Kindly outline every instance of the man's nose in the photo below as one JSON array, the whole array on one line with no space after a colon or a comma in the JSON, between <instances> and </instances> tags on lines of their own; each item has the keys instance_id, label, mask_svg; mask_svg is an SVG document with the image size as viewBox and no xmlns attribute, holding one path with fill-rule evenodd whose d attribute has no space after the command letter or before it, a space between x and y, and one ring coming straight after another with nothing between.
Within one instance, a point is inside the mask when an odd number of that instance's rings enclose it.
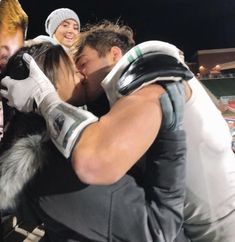
<instances>
[{"instance_id":1,"label":"man's nose","mask_svg":"<svg viewBox=\"0 0 235 242\"><path fill-rule=\"evenodd\" d=\"M87 78L85 74L83 72L79 71L77 71L77 74L79 78L81 83L85 83L84 82Z\"/></svg>"},{"instance_id":2,"label":"man's nose","mask_svg":"<svg viewBox=\"0 0 235 242\"><path fill-rule=\"evenodd\" d=\"M76 65L76 73L80 73L78 74L81 75L81 78L86 79L87 77L85 68L81 68Z\"/></svg>"}]
</instances>

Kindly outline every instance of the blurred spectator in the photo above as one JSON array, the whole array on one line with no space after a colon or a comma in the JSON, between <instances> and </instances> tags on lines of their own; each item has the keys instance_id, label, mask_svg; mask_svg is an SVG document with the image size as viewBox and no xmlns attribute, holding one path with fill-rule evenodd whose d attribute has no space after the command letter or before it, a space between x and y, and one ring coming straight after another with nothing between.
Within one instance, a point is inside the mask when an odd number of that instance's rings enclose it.
<instances>
[{"instance_id":1,"label":"blurred spectator","mask_svg":"<svg viewBox=\"0 0 235 242\"><path fill-rule=\"evenodd\" d=\"M0 3L0 74L5 66L10 56L12 56L19 48L23 46L24 42L24 39L26 35L28 23L28 17L22 8L18 0L2 0ZM2 106L0 103L0 141L3 134L3 119ZM1 103L1 96L0 101Z\"/></svg>"}]
</instances>

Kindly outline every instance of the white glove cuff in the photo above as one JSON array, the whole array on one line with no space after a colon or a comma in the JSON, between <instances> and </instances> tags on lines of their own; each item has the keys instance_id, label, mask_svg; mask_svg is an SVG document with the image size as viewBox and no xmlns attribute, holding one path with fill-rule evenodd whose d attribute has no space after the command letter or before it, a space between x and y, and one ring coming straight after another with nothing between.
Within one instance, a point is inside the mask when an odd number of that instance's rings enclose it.
<instances>
[{"instance_id":1,"label":"white glove cuff","mask_svg":"<svg viewBox=\"0 0 235 242\"><path fill-rule=\"evenodd\" d=\"M47 123L49 133L52 140L55 145L60 152L67 158L70 156L75 144L78 140L80 135L86 126L97 121L98 119L96 116L89 112L80 108L74 107L71 105L60 101L60 103L50 106L47 112L43 112L43 115ZM54 104L58 100L54 99Z\"/></svg>"},{"instance_id":2,"label":"white glove cuff","mask_svg":"<svg viewBox=\"0 0 235 242\"><path fill-rule=\"evenodd\" d=\"M48 93L41 102L39 107L39 111L42 115L44 118L47 112L48 113L50 109L54 107L63 102L58 95L57 92L50 92L52 93ZM36 101L36 98L35 99Z\"/></svg>"}]
</instances>

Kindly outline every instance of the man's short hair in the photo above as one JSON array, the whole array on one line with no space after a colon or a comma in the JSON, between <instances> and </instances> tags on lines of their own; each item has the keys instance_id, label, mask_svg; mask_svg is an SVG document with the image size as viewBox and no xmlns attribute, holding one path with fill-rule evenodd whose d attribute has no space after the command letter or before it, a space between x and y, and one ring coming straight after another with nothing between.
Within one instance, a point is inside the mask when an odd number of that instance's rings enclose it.
<instances>
[{"instance_id":1,"label":"man's short hair","mask_svg":"<svg viewBox=\"0 0 235 242\"><path fill-rule=\"evenodd\" d=\"M120 48L123 54L124 54L136 44L133 37L133 30L128 26L117 23L113 23L109 21L104 21L94 25L88 25L84 27L84 31L81 32L77 41L74 46L73 51L75 62L79 57L82 51L85 46L89 46L97 51L99 56L105 56L110 49L114 46L116 46Z\"/></svg>"}]
</instances>

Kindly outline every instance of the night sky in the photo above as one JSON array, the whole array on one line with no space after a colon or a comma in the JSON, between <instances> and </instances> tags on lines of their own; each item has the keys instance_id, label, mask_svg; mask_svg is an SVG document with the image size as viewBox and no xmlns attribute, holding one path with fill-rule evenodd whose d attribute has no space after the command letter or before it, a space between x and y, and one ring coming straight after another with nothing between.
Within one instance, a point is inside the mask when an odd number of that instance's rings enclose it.
<instances>
[{"instance_id":1,"label":"night sky","mask_svg":"<svg viewBox=\"0 0 235 242\"><path fill-rule=\"evenodd\" d=\"M185 52L186 61L192 61L193 57L197 50L221 48L231 48L235 47L235 0L145 0L140 2L140 0L121 0L117 1L107 0L82 0L78 1L74 0L41 0L39 1L19 0L29 17L29 28L27 38L32 38L41 34L45 34L44 25L45 20L49 13L57 8L66 7L73 9L79 16L82 25L89 23L94 23L104 19L115 21L119 19L124 23L129 25L134 30L136 42L140 42L153 39L166 41L174 44Z\"/></svg>"}]
</instances>

